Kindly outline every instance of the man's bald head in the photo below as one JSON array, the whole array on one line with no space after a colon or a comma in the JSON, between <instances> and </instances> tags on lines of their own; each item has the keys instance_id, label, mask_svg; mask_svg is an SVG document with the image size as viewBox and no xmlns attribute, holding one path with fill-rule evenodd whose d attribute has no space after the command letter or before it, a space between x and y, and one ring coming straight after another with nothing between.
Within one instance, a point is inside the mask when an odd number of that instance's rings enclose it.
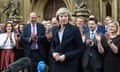
<instances>
[{"instance_id":1,"label":"man's bald head","mask_svg":"<svg viewBox=\"0 0 120 72\"><path fill-rule=\"evenodd\" d=\"M31 12L29 16L30 16L30 21L33 25L34 24L37 22L37 14L35 12Z\"/></svg>"}]
</instances>

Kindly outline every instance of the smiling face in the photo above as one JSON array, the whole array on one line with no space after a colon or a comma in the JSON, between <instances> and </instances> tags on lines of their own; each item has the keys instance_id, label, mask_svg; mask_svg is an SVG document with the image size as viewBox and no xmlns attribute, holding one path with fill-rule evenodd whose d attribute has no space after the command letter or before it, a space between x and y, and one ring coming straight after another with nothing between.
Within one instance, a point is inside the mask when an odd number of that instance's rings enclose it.
<instances>
[{"instance_id":1,"label":"smiling face","mask_svg":"<svg viewBox=\"0 0 120 72\"><path fill-rule=\"evenodd\" d=\"M6 32L12 32L13 31L13 27L11 23L10 25L9 22L6 26Z\"/></svg>"},{"instance_id":2,"label":"smiling face","mask_svg":"<svg viewBox=\"0 0 120 72\"><path fill-rule=\"evenodd\" d=\"M113 21L111 17L109 16L107 16L104 21L106 25L107 24L108 24L112 22Z\"/></svg>"},{"instance_id":3,"label":"smiling face","mask_svg":"<svg viewBox=\"0 0 120 72\"><path fill-rule=\"evenodd\" d=\"M81 18L77 18L76 23L77 27L81 28L82 27L84 26L84 20Z\"/></svg>"},{"instance_id":4,"label":"smiling face","mask_svg":"<svg viewBox=\"0 0 120 72\"><path fill-rule=\"evenodd\" d=\"M31 14L30 12L30 20L32 24L35 24L37 21L37 17L36 13L32 12Z\"/></svg>"},{"instance_id":5,"label":"smiling face","mask_svg":"<svg viewBox=\"0 0 120 72\"><path fill-rule=\"evenodd\" d=\"M117 27L114 23L110 23L109 25L108 23L108 32L113 33L117 33Z\"/></svg>"},{"instance_id":6,"label":"smiling face","mask_svg":"<svg viewBox=\"0 0 120 72\"><path fill-rule=\"evenodd\" d=\"M94 31L96 29L97 25L95 22L96 21L91 20L89 22L88 20L88 25L91 31Z\"/></svg>"}]
</instances>

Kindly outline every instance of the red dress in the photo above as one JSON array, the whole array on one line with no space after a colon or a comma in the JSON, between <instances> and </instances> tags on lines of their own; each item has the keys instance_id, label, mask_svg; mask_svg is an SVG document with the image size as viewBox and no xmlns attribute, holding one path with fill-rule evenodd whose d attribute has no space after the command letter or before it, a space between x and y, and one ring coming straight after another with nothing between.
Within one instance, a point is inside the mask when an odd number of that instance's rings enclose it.
<instances>
[{"instance_id":1,"label":"red dress","mask_svg":"<svg viewBox=\"0 0 120 72\"><path fill-rule=\"evenodd\" d=\"M13 63L14 62L14 56L15 56L15 54L13 49L15 45L15 38L14 38L14 34L12 34L11 38L7 37L7 34L5 33L3 34L3 36L0 36L0 39L1 39L1 43L0 43L1 50L0 50L0 71L7 69L9 64ZM11 40L12 40L12 43L11 43ZM1 38L1 37L3 37Z\"/></svg>"}]
</instances>

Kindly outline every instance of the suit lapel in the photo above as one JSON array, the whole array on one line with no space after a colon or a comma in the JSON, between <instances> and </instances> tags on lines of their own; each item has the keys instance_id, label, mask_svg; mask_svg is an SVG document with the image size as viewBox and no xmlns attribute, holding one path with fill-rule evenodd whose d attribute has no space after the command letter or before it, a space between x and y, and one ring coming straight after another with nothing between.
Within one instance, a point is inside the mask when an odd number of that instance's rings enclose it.
<instances>
[{"instance_id":1,"label":"suit lapel","mask_svg":"<svg viewBox=\"0 0 120 72\"><path fill-rule=\"evenodd\" d=\"M90 32L87 32L86 35L86 39L90 39Z\"/></svg>"},{"instance_id":2,"label":"suit lapel","mask_svg":"<svg viewBox=\"0 0 120 72\"><path fill-rule=\"evenodd\" d=\"M96 38L95 40L95 35L94 37L94 42L97 43ZM97 29L96 33L100 34L100 33Z\"/></svg>"},{"instance_id":3,"label":"suit lapel","mask_svg":"<svg viewBox=\"0 0 120 72\"><path fill-rule=\"evenodd\" d=\"M31 24L29 22L28 27L28 34L32 35L31 34Z\"/></svg>"},{"instance_id":4,"label":"suit lapel","mask_svg":"<svg viewBox=\"0 0 120 72\"><path fill-rule=\"evenodd\" d=\"M63 33L62 41L62 43L68 34L70 30L70 28L69 30L70 26L71 25L67 24Z\"/></svg>"},{"instance_id":5,"label":"suit lapel","mask_svg":"<svg viewBox=\"0 0 120 72\"><path fill-rule=\"evenodd\" d=\"M38 36L39 30L39 25L40 24L36 23L37 32L37 36Z\"/></svg>"},{"instance_id":6,"label":"suit lapel","mask_svg":"<svg viewBox=\"0 0 120 72\"><path fill-rule=\"evenodd\" d=\"M58 26L55 30L55 41L59 42L60 44L59 35L58 37L59 28Z\"/></svg>"},{"instance_id":7,"label":"suit lapel","mask_svg":"<svg viewBox=\"0 0 120 72\"><path fill-rule=\"evenodd\" d=\"M63 42L67 35L68 35L69 31L69 24L67 24L63 33L62 42ZM55 34L57 38L57 40L60 44L59 36L59 32L60 28L59 26L56 30ZM63 43L61 43L61 44L62 44Z\"/></svg>"}]
</instances>

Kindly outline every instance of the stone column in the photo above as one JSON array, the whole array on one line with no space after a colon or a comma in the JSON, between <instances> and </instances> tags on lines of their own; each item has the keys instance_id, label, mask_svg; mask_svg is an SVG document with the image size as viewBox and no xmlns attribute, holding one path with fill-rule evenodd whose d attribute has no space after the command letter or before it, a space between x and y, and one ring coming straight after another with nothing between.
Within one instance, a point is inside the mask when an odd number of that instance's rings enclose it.
<instances>
[{"instance_id":1,"label":"stone column","mask_svg":"<svg viewBox=\"0 0 120 72\"><path fill-rule=\"evenodd\" d=\"M31 9L31 5L30 0L22 0L23 2L22 1L23 5L23 10L22 8L23 12L23 16L22 14L24 22L25 23L28 21L29 15Z\"/></svg>"},{"instance_id":2,"label":"stone column","mask_svg":"<svg viewBox=\"0 0 120 72\"><path fill-rule=\"evenodd\" d=\"M116 21L118 17L118 9L117 4L118 6L117 2L119 1L115 0L114 0L113 4L114 2L113 6L114 4L113 9L113 16Z\"/></svg>"},{"instance_id":3,"label":"stone column","mask_svg":"<svg viewBox=\"0 0 120 72\"><path fill-rule=\"evenodd\" d=\"M100 5L100 19L102 22L103 18L103 4L102 0L99 0L100 2L99 1Z\"/></svg>"}]
</instances>

